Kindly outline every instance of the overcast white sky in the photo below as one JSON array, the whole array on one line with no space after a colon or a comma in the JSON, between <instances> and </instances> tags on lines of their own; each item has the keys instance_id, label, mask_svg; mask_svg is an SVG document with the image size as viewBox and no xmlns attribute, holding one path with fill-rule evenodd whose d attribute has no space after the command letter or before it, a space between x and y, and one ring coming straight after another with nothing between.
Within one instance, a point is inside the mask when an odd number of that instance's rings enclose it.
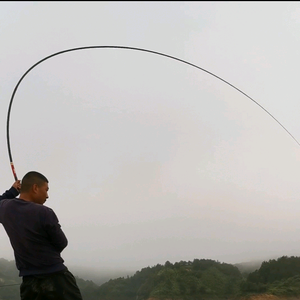
<instances>
[{"instance_id":1,"label":"overcast white sky","mask_svg":"<svg viewBox=\"0 0 300 300\"><path fill-rule=\"evenodd\" d=\"M43 62L29 73L18 88L13 104L10 123L11 147L18 178L32 169L44 174L50 181L50 197L46 205L54 209L69 240L69 246L61 253L67 265L76 265L100 269L125 269L136 270L161 263L205 258L230 263L300 254L300 184L300 147L268 114L247 98L211 75L179 62L149 53L120 49L92 49L62 54ZM0 111L1 129L0 136L1 186L3 191L13 183L6 146L6 120L8 106L13 89L24 72L42 58L59 51L75 47L108 45L136 47L161 52L193 63L225 79L252 97L285 126L296 139L300 140L299 80L300 76L300 2L31 2L2 2L0 6ZM5 232L0 229L0 257L13 260L13 254Z\"/></svg>"}]
</instances>

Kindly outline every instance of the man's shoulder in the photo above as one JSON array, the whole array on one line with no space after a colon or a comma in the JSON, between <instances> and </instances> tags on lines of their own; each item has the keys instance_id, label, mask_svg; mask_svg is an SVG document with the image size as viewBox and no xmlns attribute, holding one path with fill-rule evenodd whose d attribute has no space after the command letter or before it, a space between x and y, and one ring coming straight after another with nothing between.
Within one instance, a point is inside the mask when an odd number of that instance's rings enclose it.
<instances>
[{"instance_id":1,"label":"man's shoulder","mask_svg":"<svg viewBox=\"0 0 300 300\"><path fill-rule=\"evenodd\" d=\"M55 214L53 210L50 207L32 202L30 201L26 201L22 199L18 198L14 198L12 199L2 199L4 200L0 201L0 205L13 207L23 207L23 209L27 208L26 210L34 211L39 212L46 214Z\"/></svg>"},{"instance_id":2,"label":"man's shoulder","mask_svg":"<svg viewBox=\"0 0 300 300\"><path fill-rule=\"evenodd\" d=\"M39 207L39 209L47 214L55 214L52 208L49 207L44 205L39 204L35 204Z\"/></svg>"},{"instance_id":3,"label":"man's shoulder","mask_svg":"<svg viewBox=\"0 0 300 300\"><path fill-rule=\"evenodd\" d=\"M0 205L4 205L8 203L14 203L16 199L17 200L19 199L17 198L4 198L6 199L3 199L0 201Z\"/></svg>"},{"instance_id":4,"label":"man's shoulder","mask_svg":"<svg viewBox=\"0 0 300 300\"><path fill-rule=\"evenodd\" d=\"M54 214L54 212L50 207L40 204L32 202L28 202L28 203L30 206L30 208L28 207L29 210L35 210L37 212L41 213L45 215Z\"/></svg>"},{"instance_id":5,"label":"man's shoulder","mask_svg":"<svg viewBox=\"0 0 300 300\"><path fill-rule=\"evenodd\" d=\"M45 205L39 205L44 208L42 209L53 211L53 209Z\"/></svg>"}]
</instances>

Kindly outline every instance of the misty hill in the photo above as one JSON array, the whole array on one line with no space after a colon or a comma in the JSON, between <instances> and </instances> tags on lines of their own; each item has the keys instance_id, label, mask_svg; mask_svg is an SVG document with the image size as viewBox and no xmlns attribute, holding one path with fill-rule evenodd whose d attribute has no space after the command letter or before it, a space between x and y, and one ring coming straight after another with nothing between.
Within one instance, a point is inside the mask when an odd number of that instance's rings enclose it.
<instances>
[{"instance_id":1,"label":"misty hill","mask_svg":"<svg viewBox=\"0 0 300 300\"><path fill-rule=\"evenodd\" d=\"M125 278L124 277L109 281L101 285L97 292L99 296L99 300L105 299L124 300L134 299L139 300L152 298L169 299L213 299L229 298L235 296L239 292L239 288L243 280L242 276L238 268L230 264L222 263L207 259L195 259L191 262L181 261L173 264L167 261L163 266L159 264L153 267L148 267L136 272L133 276Z\"/></svg>"},{"instance_id":2,"label":"misty hill","mask_svg":"<svg viewBox=\"0 0 300 300\"><path fill-rule=\"evenodd\" d=\"M203 300L232 299L237 300L252 296L256 299L258 295L262 295L261 298L264 299L273 295L286 299L289 297L300 298L300 257L290 257L284 256L276 260L272 259L268 261L243 263L234 265L222 263L207 259L196 259L187 262L183 261L172 264L168 261L163 265L157 265L153 267L148 267L136 272L133 276L121 277L102 284L96 292L97 300L135 300L158 299Z\"/></svg>"},{"instance_id":3,"label":"misty hill","mask_svg":"<svg viewBox=\"0 0 300 300\"><path fill-rule=\"evenodd\" d=\"M256 260L252 261L244 262L234 264L234 266L236 266L245 278L246 277L247 277L249 273L251 273L259 269L260 268L263 261L261 260Z\"/></svg>"},{"instance_id":4,"label":"misty hill","mask_svg":"<svg viewBox=\"0 0 300 300\"><path fill-rule=\"evenodd\" d=\"M148 300L153 299L202 300L245 299L245 297L262 295L263 298L265 294L274 295L286 299L289 297L300 298L300 257L290 257L284 256L277 259L273 259L259 263L243 263L235 265L220 262L208 259L195 259L192 261L181 261L173 264L168 261L163 265L159 264L151 267L146 267L136 272L132 276L120 277L109 280L99 286L92 281L80 278L74 273L79 287L82 293L84 300ZM0 259L0 288L0 300L19 300L19 286L21 281L16 270L14 261L8 261L4 259ZM249 272L250 268L255 271Z\"/></svg>"},{"instance_id":5,"label":"misty hill","mask_svg":"<svg viewBox=\"0 0 300 300\"><path fill-rule=\"evenodd\" d=\"M277 259L278 260L273 259L266 261L262 262L261 267L257 270L249 274L245 282L241 286L241 291L243 294L260 293L267 293L279 296L300 296L300 257L290 257L284 256Z\"/></svg>"},{"instance_id":6,"label":"misty hill","mask_svg":"<svg viewBox=\"0 0 300 300\"><path fill-rule=\"evenodd\" d=\"M68 265L70 271L74 274L81 278L92 281L98 285L100 285L99 286L108 281L111 279L115 279L115 278L131 276L135 273L135 271L116 269L106 269L100 268L98 269L73 265Z\"/></svg>"}]
</instances>

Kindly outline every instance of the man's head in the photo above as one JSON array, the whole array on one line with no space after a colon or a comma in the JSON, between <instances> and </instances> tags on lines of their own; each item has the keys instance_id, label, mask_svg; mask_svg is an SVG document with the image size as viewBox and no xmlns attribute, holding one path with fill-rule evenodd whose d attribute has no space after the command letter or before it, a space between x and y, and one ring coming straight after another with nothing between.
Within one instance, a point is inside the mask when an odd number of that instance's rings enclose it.
<instances>
[{"instance_id":1,"label":"man's head","mask_svg":"<svg viewBox=\"0 0 300 300\"><path fill-rule=\"evenodd\" d=\"M20 197L21 199L29 201L40 204L44 204L44 203L48 197L48 190L49 190L47 178L43 175L39 173L34 171L30 171L23 177L21 186Z\"/></svg>"}]
</instances>

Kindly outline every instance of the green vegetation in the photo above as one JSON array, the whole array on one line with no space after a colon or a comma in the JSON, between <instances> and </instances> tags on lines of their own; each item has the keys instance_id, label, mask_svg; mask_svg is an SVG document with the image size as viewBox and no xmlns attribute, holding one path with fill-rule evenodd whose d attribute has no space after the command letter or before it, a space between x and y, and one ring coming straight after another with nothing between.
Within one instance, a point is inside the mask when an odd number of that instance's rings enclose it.
<instances>
[{"instance_id":1,"label":"green vegetation","mask_svg":"<svg viewBox=\"0 0 300 300\"><path fill-rule=\"evenodd\" d=\"M234 265L223 263L208 259L195 259L192 261L181 261L173 264L168 261L163 265L157 264L156 266L143 268L132 276L120 277L116 279L112 279L100 286L96 285L94 282L75 277L82 293L84 300L146 300L150 298L174 300L208 300L241 299L251 295L264 294L270 294L287 298L300 297L300 257L290 257L284 256L276 260L272 259L261 263L260 267L252 268L250 272L245 265ZM19 285L21 280L18 276L15 266L14 261L7 261L0 258L0 287L0 300L15 300L20 299L19 294Z\"/></svg>"},{"instance_id":2,"label":"green vegetation","mask_svg":"<svg viewBox=\"0 0 300 300\"><path fill-rule=\"evenodd\" d=\"M241 286L241 293L245 294L262 293L266 293L275 295L280 296L285 296L289 297L294 296L300 296L300 257L290 257L284 256L276 260L274 259L268 261L264 261L259 269L249 274L246 280Z\"/></svg>"},{"instance_id":3,"label":"green vegetation","mask_svg":"<svg viewBox=\"0 0 300 300\"><path fill-rule=\"evenodd\" d=\"M127 300L131 299L140 300L151 298L194 299L215 299L233 297L239 292L239 287L243 279L241 274L237 267L229 264L216 262L217 261L202 259L196 259L192 262L181 261L173 264L167 261L164 265L157 265L153 267L144 268L140 271L136 272L132 277L122 278L111 280L101 285L98 291L99 299L112 300Z\"/></svg>"}]
</instances>

